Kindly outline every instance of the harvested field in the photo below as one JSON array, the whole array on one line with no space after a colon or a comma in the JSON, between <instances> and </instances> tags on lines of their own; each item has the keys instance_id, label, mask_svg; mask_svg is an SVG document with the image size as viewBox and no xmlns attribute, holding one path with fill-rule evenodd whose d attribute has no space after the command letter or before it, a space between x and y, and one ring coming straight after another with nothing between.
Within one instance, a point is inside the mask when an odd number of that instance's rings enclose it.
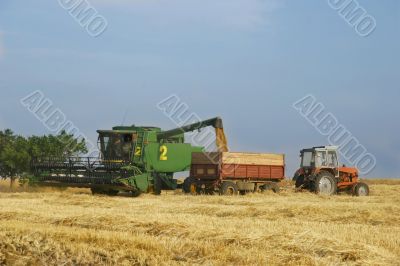
<instances>
[{"instance_id":1,"label":"harvested field","mask_svg":"<svg viewBox=\"0 0 400 266\"><path fill-rule=\"evenodd\" d=\"M21 188L9 192L8 183L1 182L0 205L0 265L44 265L101 264L134 265L278 265L282 264L295 265L399 265L400 257L400 180L371 180L371 197L358 198L347 195L324 197L304 192L296 193L288 184L280 194L257 194L233 197L211 196L187 196L177 192L164 193L160 196L144 195L139 198L92 196L88 190L70 189L63 191L49 188L28 190Z\"/></svg>"}]
</instances>

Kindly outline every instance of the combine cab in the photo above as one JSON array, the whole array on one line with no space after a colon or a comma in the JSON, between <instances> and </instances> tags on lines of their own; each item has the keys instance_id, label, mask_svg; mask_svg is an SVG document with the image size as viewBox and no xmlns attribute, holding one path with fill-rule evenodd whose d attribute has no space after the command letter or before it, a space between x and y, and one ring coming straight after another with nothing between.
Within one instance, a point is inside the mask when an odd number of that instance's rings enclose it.
<instances>
[{"instance_id":1,"label":"combine cab","mask_svg":"<svg viewBox=\"0 0 400 266\"><path fill-rule=\"evenodd\" d=\"M354 196L369 196L369 188L367 184L359 182L358 169L351 167L339 167L338 154L338 147L334 146L321 146L302 150L300 155L301 159L301 167L295 174L293 179L296 184L296 188L300 189L303 188L319 194L332 195L342 191L351 191Z\"/></svg>"}]
</instances>

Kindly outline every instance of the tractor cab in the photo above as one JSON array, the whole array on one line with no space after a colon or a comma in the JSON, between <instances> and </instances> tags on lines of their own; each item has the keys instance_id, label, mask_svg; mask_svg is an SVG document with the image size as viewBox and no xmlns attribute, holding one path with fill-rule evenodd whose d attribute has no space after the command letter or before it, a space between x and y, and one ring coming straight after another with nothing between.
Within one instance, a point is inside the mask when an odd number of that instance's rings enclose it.
<instances>
[{"instance_id":1,"label":"tractor cab","mask_svg":"<svg viewBox=\"0 0 400 266\"><path fill-rule=\"evenodd\" d=\"M338 146L324 146L322 147L316 147L308 149L303 149L300 156L301 158L301 167L309 172L313 172L318 169L326 169L331 172L332 172L336 177L338 173L337 169L339 168L338 153Z\"/></svg>"},{"instance_id":2,"label":"tractor cab","mask_svg":"<svg viewBox=\"0 0 400 266\"><path fill-rule=\"evenodd\" d=\"M321 146L301 150L300 153L301 162L300 167L296 172L293 178L298 189L304 188L317 193L322 194L332 195L342 190L352 191L354 195L361 196L369 195L369 189L366 184L358 182L358 170L353 167L340 167L339 158L339 147L335 146Z\"/></svg>"}]
</instances>

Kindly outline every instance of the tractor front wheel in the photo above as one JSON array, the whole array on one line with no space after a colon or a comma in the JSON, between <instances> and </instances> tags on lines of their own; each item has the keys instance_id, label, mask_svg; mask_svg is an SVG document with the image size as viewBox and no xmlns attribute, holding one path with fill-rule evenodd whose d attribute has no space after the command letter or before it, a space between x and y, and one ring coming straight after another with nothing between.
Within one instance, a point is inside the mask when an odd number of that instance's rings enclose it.
<instances>
[{"instance_id":1,"label":"tractor front wheel","mask_svg":"<svg viewBox=\"0 0 400 266\"><path fill-rule=\"evenodd\" d=\"M354 194L354 195L358 197L367 196L369 195L369 186L367 184L363 183L358 183L355 185Z\"/></svg>"},{"instance_id":2,"label":"tractor front wheel","mask_svg":"<svg viewBox=\"0 0 400 266\"><path fill-rule=\"evenodd\" d=\"M317 177L315 181L314 187L315 193L322 195L329 195L329 196L333 195L337 193L337 183L334 176L331 173L327 172L321 172Z\"/></svg>"}]
</instances>

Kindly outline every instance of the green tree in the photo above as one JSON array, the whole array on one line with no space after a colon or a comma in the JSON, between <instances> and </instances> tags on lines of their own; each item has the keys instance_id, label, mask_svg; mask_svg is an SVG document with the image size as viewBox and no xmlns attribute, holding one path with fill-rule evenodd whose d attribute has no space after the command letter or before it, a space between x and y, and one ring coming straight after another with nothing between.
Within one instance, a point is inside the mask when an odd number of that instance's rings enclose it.
<instances>
[{"instance_id":1,"label":"green tree","mask_svg":"<svg viewBox=\"0 0 400 266\"><path fill-rule=\"evenodd\" d=\"M33 158L39 158L43 157L50 158L57 158L60 160L64 160L69 157L74 156L78 156L84 153L87 153L87 149L85 140L75 138L74 135L68 134L64 131L57 135L32 136L27 138L15 135L11 130L8 129L4 131L0 131L0 176L4 178L13 178L18 177L30 171L30 163Z\"/></svg>"}]
</instances>

